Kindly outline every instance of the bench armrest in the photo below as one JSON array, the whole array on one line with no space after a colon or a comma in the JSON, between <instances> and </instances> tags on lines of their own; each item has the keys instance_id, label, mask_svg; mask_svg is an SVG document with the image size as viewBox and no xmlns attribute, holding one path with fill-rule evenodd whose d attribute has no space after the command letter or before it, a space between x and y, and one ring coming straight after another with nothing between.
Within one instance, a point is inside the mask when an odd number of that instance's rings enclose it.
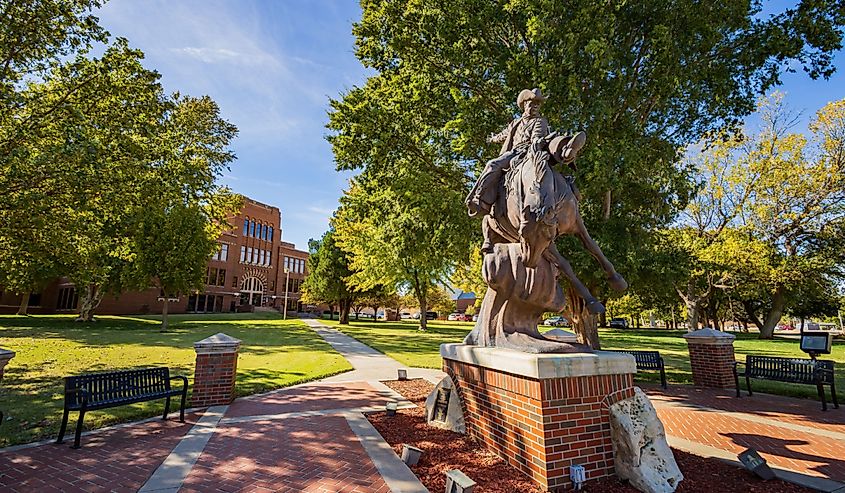
<instances>
[{"instance_id":1,"label":"bench armrest","mask_svg":"<svg viewBox=\"0 0 845 493\"><path fill-rule=\"evenodd\" d=\"M184 376L171 376L167 379L169 380L173 380L177 379L182 381L184 387L187 388L188 386L188 381L186 377Z\"/></svg>"},{"instance_id":2,"label":"bench armrest","mask_svg":"<svg viewBox=\"0 0 845 493\"><path fill-rule=\"evenodd\" d=\"M68 397L69 395L78 394L82 395L80 400L82 407L87 407L90 395L89 391L83 388L76 387L78 388L65 389L65 407L67 407Z\"/></svg>"}]
</instances>

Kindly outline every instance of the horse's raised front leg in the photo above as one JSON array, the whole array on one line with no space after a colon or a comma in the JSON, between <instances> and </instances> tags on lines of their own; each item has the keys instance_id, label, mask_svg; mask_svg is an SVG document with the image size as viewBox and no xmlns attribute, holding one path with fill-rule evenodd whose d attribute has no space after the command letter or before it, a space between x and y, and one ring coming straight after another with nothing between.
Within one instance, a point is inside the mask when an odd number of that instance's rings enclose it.
<instances>
[{"instance_id":1,"label":"horse's raised front leg","mask_svg":"<svg viewBox=\"0 0 845 493\"><path fill-rule=\"evenodd\" d=\"M585 301L587 308L590 313L596 314L605 312L605 308L590 292L577 276L571 266L567 259L560 254L552 242L545 252L549 260L556 265L570 282L572 286L576 291Z\"/></svg>"},{"instance_id":2,"label":"horse's raised front leg","mask_svg":"<svg viewBox=\"0 0 845 493\"><path fill-rule=\"evenodd\" d=\"M580 215L577 219L577 227L575 234L579 239L585 248L598 262L607 275L608 281L611 287L617 291L625 291L628 287L628 283L615 269L613 265L605 256L596 242L591 237Z\"/></svg>"}]
</instances>

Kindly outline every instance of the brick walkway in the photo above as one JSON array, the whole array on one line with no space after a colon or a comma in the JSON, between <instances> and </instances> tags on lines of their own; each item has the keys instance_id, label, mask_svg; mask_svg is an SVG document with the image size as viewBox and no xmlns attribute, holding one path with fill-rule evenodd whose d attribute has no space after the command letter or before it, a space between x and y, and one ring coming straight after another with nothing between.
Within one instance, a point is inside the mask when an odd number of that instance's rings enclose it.
<instances>
[{"instance_id":1,"label":"brick walkway","mask_svg":"<svg viewBox=\"0 0 845 493\"><path fill-rule=\"evenodd\" d=\"M160 492L258 492L383 493L393 490L411 493L425 493L425 488L363 416L362 412L384 409L386 403L393 401L402 406L413 406L376 379L395 379L399 363L339 332L316 324L309 324L354 364L355 371L318 382L239 399L230 405L187 415L187 422L150 420L99 431L83 436L81 449L73 451L67 443L60 445L46 443L0 450L0 492L133 492L138 490ZM440 371L409 369L410 376L436 379Z\"/></svg>"},{"instance_id":2,"label":"brick walkway","mask_svg":"<svg viewBox=\"0 0 845 493\"><path fill-rule=\"evenodd\" d=\"M812 476L845 482L845 407L822 412L817 401L760 394L749 397L736 398L733 391L702 389L684 386L670 386L668 392L652 386L645 389L655 406L669 436L680 439L702 448L688 451L701 455L708 447L735 455L749 447L756 448L772 466Z\"/></svg>"}]
</instances>

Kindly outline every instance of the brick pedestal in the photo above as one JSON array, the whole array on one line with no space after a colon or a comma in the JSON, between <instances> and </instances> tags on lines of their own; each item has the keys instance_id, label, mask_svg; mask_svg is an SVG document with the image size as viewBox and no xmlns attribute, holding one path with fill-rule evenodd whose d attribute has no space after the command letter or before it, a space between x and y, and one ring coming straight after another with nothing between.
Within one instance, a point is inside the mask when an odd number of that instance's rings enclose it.
<instances>
[{"instance_id":1,"label":"brick pedestal","mask_svg":"<svg viewBox=\"0 0 845 493\"><path fill-rule=\"evenodd\" d=\"M240 345L240 341L222 333L218 333L194 344L196 359L195 372L191 404L192 407L204 407L229 404L233 400L237 366L238 353Z\"/></svg>"},{"instance_id":2,"label":"brick pedestal","mask_svg":"<svg viewBox=\"0 0 845 493\"><path fill-rule=\"evenodd\" d=\"M735 335L707 328L685 334L683 337L687 340L694 386L721 388L734 388L736 383L733 374L733 367L735 360L733 343L735 339Z\"/></svg>"},{"instance_id":3,"label":"brick pedestal","mask_svg":"<svg viewBox=\"0 0 845 493\"><path fill-rule=\"evenodd\" d=\"M633 374L637 371L633 357L622 353L575 354L571 355L531 354L496 348L483 348L458 344L443 344L440 349L444 360L444 369L454 381L461 397L468 432L495 453L543 487L553 491L564 491L570 487L569 468L575 464L585 466L588 480L614 474L613 453L610 432L609 405L633 395Z\"/></svg>"},{"instance_id":4,"label":"brick pedestal","mask_svg":"<svg viewBox=\"0 0 845 493\"><path fill-rule=\"evenodd\" d=\"M12 351L0 348L0 381L2 381L5 366L7 365L10 360L14 357L16 353Z\"/></svg>"}]
</instances>

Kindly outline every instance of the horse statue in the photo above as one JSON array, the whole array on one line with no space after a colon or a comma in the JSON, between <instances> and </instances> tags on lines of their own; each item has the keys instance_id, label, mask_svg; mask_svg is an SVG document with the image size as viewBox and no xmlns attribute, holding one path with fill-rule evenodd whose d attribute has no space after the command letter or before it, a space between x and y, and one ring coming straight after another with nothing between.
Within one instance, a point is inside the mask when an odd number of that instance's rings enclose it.
<instances>
[{"instance_id":1,"label":"horse statue","mask_svg":"<svg viewBox=\"0 0 845 493\"><path fill-rule=\"evenodd\" d=\"M498 199L481 223L486 245L492 245L484 256L482 274L488 286L475 328L464 341L468 344L502 347L535 353L590 352L588 346L557 342L542 336L536 328L543 312L561 312L565 305L565 296L558 280L561 273L584 300L589 313L602 313L605 309L578 278L566 258L558 252L554 242L559 235L574 234L598 262L606 274L611 288L621 291L627 289L627 283L589 235L579 211L580 194L571 177L565 177L552 166L573 159L585 142L586 135L581 132L573 136L559 136L552 134L533 143L521 158L514 159L499 188Z\"/></svg>"}]
</instances>

